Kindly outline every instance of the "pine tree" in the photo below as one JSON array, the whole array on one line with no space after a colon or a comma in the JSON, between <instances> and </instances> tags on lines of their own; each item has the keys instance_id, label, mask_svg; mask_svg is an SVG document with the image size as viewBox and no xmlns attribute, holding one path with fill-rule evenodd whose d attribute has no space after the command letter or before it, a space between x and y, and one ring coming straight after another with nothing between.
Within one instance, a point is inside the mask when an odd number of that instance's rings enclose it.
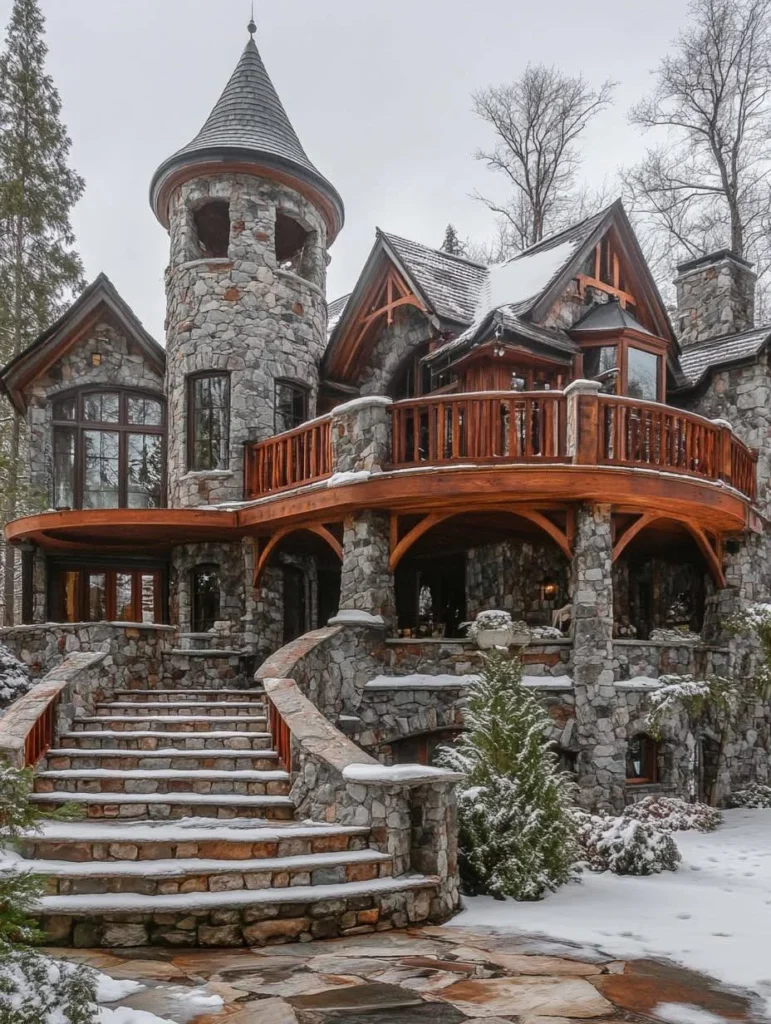
<instances>
[{"instance_id":1,"label":"pine tree","mask_svg":"<svg viewBox=\"0 0 771 1024\"><path fill-rule=\"evenodd\" d=\"M439 756L441 765L466 774L468 787L459 800L460 867L465 892L532 901L569 880L576 855L576 826L571 813L571 784L566 774L559 771L556 754L544 740L549 720L534 694L523 686L520 661L496 650L487 656L480 678L470 687L466 721L468 728L454 747L444 748Z\"/></svg>"},{"instance_id":2,"label":"pine tree","mask_svg":"<svg viewBox=\"0 0 771 1024\"><path fill-rule=\"evenodd\" d=\"M67 166L71 143L61 119L61 100L45 67L47 48L43 40L44 20L37 0L14 0L4 53L0 57L0 362L4 363L17 355L60 314L63 301L83 284L81 259L72 249L74 238L69 215L84 191L84 181ZM2 443L5 466L2 470L3 518L6 523L16 517L24 501L22 490L23 445L20 418L4 401L2 413ZM7 546L4 561L5 622L12 625L15 582L15 551Z\"/></svg>"},{"instance_id":3,"label":"pine tree","mask_svg":"<svg viewBox=\"0 0 771 1024\"><path fill-rule=\"evenodd\" d=\"M445 233L445 236L440 249L448 254L460 256L465 255L465 246L460 240L455 226L451 223L448 223Z\"/></svg>"}]
</instances>

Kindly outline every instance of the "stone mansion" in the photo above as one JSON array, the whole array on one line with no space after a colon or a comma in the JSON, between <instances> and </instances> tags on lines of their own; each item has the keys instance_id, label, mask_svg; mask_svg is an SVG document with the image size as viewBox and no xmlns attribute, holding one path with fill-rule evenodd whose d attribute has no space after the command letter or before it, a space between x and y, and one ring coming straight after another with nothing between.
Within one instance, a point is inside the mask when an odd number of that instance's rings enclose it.
<instances>
[{"instance_id":1,"label":"stone mansion","mask_svg":"<svg viewBox=\"0 0 771 1024\"><path fill-rule=\"evenodd\" d=\"M675 726L658 742L644 732L644 697L667 673L732 674L747 671L746 653L727 628L732 614L770 595L771 327L754 323L754 268L726 250L677 267L677 315L668 313L620 201L494 267L380 231L352 293L328 302L325 283L328 253L345 220L342 198L306 155L263 65L252 33L232 77L197 137L160 164L150 186L151 207L170 237L165 346L149 335L111 282L101 274L39 339L0 372L1 387L26 424L30 499L42 510L9 524L5 537L21 551L22 591L15 625L0 635L41 681L2 721L0 748L39 768L36 799L45 804L73 798L87 807L87 820L52 828L29 844L28 857L58 863L45 908L48 930L62 942L116 944L115 928L140 942L217 945L341 934L448 916L458 903L453 824L455 777L430 766L433 749L463 728L464 688L481 661L463 626L484 610L501 609L529 628L522 654L527 682L542 694L565 766L575 772L584 805L618 808L645 791L724 798L733 785L769 776L770 709L759 703L723 745ZM77 859L104 859L105 879L82 885ZM223 818L214 834L181 823ZM131 888L136 858L147 860L147 876ZM116 897L136 892L130 915ZM242 827L253 816L259 841Z\"/></svg>"}]
</instances>

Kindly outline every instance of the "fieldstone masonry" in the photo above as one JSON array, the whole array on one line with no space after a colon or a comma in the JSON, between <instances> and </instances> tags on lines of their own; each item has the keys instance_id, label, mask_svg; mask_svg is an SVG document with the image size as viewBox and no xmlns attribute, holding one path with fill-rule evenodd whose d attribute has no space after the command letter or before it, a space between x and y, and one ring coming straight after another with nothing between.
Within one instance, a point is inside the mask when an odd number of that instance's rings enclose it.
<instances>
[{"instance_id":1,"label":"fieldstone masonry","mask_svg":"<svg viewBox=\"0 0 771 1024\"><path fill-rule=\"evenodd\" d=\"M275 433L275 381L285 379L303 384L309 391L309 416L314 414L318 385L318 369L326 341L326 226L320 213L300 194L286 186L250 175L211 175L186 182L173 193L170 203L171 264L167 272L167 391L171 423L186 423L188 375L219 370L230 375L229 465L215 471L189 472L186 435L183 429L169 433L168 477L169 503L173 508L242 500L244 442L263 439ZM227 259L201 259L196 236L194 212L211 199L229 202L230 242ZM279 266L276 254L276 215L280 210L307 231L301 275Z\"/></svg>"},{"instance_id":2,"label":"fieldstone masonry","mask_svg":"<svg viewBox=\"0 0 771 1024\"><path fill-rule=\"evenodd\" d=\"M708 338L737 333L750 329L754 324L755 286L757 278L751 264L730 252L725 250L680 264L676 281L679 339L681 345L686 346Z\"/></svg>"},{"instance_id":3,"label":"fieldstone masonry","mask_svg":"<svg viewBox=\"0 0 771 1024\"><path fill-rule=\"evenodd\" d=\"M368 510L346 518L344 526L343 561L340 601L340 611L357 611L381 617L387 626L394 621L395 607L393 575L389 568L390 541L389 536L389 516L385 513Z\"/></svg>"}]
</instances>

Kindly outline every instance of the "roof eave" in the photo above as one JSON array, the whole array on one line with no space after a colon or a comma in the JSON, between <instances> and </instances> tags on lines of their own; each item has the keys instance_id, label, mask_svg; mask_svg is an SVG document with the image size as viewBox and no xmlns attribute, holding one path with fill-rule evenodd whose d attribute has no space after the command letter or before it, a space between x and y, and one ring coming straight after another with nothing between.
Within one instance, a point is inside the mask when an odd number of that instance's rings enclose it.
<instances>
[{"instance_id":1,"label":"roof eave","mask_svg":"<svg viewBox=\"0 0 771 1024\"><path fill-rule=\"evenodd\" d=\"M284 157L243 147L204 147L196 150L178 152L162 163L155 173L150 186L150 204L157 218L165 228L169 227L168 204L173 187L196 176L196 171L203 176L232 167L260 177L275 178L293 186L303 195L318 206L326 221L329 234L328 244L332 243L344 225L345 213L342 198L334 187L322 174Z\"/></svg>"}]
</instances>

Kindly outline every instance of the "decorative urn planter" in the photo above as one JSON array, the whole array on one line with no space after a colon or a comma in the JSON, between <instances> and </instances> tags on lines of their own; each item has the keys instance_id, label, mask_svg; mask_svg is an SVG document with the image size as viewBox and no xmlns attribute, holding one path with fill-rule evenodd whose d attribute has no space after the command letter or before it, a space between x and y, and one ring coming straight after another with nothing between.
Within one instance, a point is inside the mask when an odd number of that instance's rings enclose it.
<instances>
[{"instance_id":1,"label":"decorative urn planter","mask_svg":"<svg viewBox=\"0 0 771 1024\"><path fill-rule=\"evenodd\" d=\"M509 613L503 611L492 610L479 613L475 621L469 625L468 632L469 636L481 650L489 650L496 647L525 646L530 643L531 637L530 631L524 622L513 622Z\"/></svg>"}]
</instances>

